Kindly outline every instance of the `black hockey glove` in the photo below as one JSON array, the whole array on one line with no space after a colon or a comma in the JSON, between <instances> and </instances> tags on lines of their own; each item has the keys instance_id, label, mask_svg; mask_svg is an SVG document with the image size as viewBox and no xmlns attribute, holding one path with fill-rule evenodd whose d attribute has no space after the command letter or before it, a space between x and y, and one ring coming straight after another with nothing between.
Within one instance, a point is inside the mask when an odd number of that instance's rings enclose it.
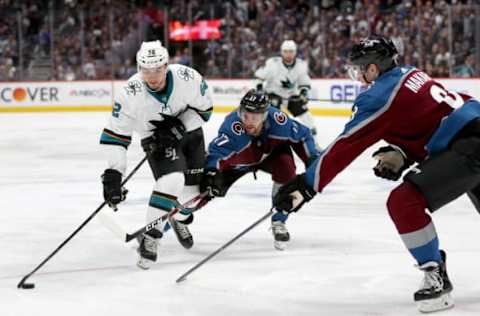
<instances>
[{"instance_id":1,"label":"black hockey glove","mask_svg":"<svg viewBox=\"0 0 480 316\"><path fill-rule=\"evenodd\" d=\"M301 100L304 102L304 105L308 103L309 100L308 97L309 90L305 88L302 88L300 91L299 95Z\"/></svg>"},{"instance_id":2,"label":"black hockey glove","mask_svg":"<svg viewBox=\"0 0 480 316\"><path fill-rule=\"evenodd\" d=\"M269 100L271 105L276 108L279 110L282 104L282 97L274 93L268 93Z\"/></svg>"},{"instance_id":3,"label":"black hockey glove","mask_svg":"<svg viewBox=\"0 0 480 316\"><path fill-rule=\"evenodd\" d=\"M105 169L103 176L102 174L103 192L104 198L108 205L116 211L116 205L125 200L128 192L126 189L121 187L121 183L122 175L121 173L114 169Z\"/></svg>"},{"instance_id":4,"label":"black hockey glove","mask_svg":"<svg viewBox=\"0 0 480 316\"><path fill-rule=\"evenodd\" d=\"M404 170L413 164L413 161L407 159L401 151L401 150L389 145L380 148L373 153L372 157L378 161L377 165L373 168L374 174L378 177L394 181L398 180L401 176Z\"/></svg>"},{"instance_id":5,"label":"black hockey glove","mask_svg":"<svg viewBox=\"0 0 480 316\"><path fill-rule=\"evenodd\" d=\"M289 107L296 107L301 108L307 104L308 102L308 98L305 94L301 93L298 95L293 95L289 97L288 101Z\"/></svg>"},{"instance_id":6,"label":"black hockey glove","mask_svg":"<svg viewBox=\"0 0 480 316\"><path fill-rule=\"evenodd\" d=\"M307 112L308 111L308 107L307 106L308 100L306 96L302 94L298 94L300 95L293 95L289 97L287 107L291 114L295 117L303 114Z\"/></svg>"},{"instance_id":7,"label":"black hockey glove","mask_svg":"<svg viewBox=\"0 0 480 316\"><path fill-rule=\"evenodd\" d=\"M280 188L278 192L274 197L273 202L273 206L278 210L286 213L297 212L305 203L310 201L316 194L316 191L307 184L305 180L305 175L303 174L297 176L291 181Z\"/></svg>"},{"instance_id":8,"label":"black hockey glove","mask_svg":"<svg viewBox=\"0 0 480 316\"><path fill-rule=\"evenodd\" d=\"M149 121L154 127L152 136L142 140L141 144L145 152L150 153L171 147L176 147L184 137L186 130L181 120L175 117L167 116L165 115L163 121Z\"/></svg>"},{"instance_id":9,"label":"black hockey glove","mask_svg":"<svg viewBox=\"0 0 480 316\"><path fill-rule=\"evenodd\" d=\"M204 171L202 179L200 183L200 191L203 192L208 191L210 197L224 197L227 190L225 190L224 185L223 177L222 173L215 169L206 169Z\"/></svg>"}]
</instances>

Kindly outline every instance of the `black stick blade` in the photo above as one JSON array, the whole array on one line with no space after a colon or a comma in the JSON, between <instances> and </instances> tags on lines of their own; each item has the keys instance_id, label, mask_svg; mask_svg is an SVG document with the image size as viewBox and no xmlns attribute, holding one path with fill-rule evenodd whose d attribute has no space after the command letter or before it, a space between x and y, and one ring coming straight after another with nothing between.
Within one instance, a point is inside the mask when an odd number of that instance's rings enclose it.
<instances>
[{"instance_id":1,"label":"black stick blade","mask_svg":"<svg viewBox=\"0 0 480 316\"><path fill-rule=\"evenodd\" d=\"M35 284L33 283L23 283L21 287L23 289L33 289L35 288Z\"/></svg>"},{"instance_id":2,"label":"black stick blade","mask_svg":"<svg viewBox=\"0 0 480 316\"><path fill-rule=\"evenodd\" d=\"M176 283L178 283L182 282L186 280L186 277L184 276L179 277L176 281Z\"/></svg>"}]
</instances>

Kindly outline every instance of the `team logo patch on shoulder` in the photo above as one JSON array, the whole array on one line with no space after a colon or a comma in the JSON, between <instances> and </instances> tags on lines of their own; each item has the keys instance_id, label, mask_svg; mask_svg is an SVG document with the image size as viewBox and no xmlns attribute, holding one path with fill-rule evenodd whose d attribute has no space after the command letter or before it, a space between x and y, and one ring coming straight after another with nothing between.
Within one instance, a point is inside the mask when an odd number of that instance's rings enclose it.
<instances>
[{"instance_id":1,"label":"team logo patch on shoulder","mask_svg":"<svg viewBox=\"0 0 480 316\"><path fill-rule=\"evenodd\" d=\"M238 121L234 121L231 126L232 132L239 136L244 132L244 129L242 123Z\"/></svg>"},{"instance_id":2,"label":"team logo patch on shoulder","mask_svg":"<svg viewBox=\"0 0 480 316\"><path fill-rule=\"evenodd\" d=\"M282 125L286 124L287 120L287 117L285 113L281 112L275 112L274 114L274 118L276 122L280 125Z\"/></svg>"},{"instance_id":3,"label":"team logo patch on shoulder","mask_svg":"<svg viewBox=\"0 0 480 316\"><path fill-rule=\"evenodd\" d=\"M193 80L194 79L194 75L193 71L188 68L184 67L180 67L177 71L177 74L179 78L184 80L185 81Z\"/></svg>"},{"instance_id":4,"label":"team logo patch on shoulder","mask_svg":"<svg viewBox=\"0 0 480 316\"><path fill-rule=\"evenodd\" d=\"M128 82L126 87L124 87L125 91L126 91L127 95L136 95L136 94L141 92L142 90L142 84L141 82L137 80L133 80Z\"/></svg>"}]
</instances>

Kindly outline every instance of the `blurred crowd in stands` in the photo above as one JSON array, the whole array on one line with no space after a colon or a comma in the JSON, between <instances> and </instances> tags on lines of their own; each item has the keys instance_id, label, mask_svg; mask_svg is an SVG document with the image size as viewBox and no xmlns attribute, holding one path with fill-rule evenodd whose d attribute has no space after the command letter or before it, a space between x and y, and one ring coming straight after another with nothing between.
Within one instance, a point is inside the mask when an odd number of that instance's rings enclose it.
<instances>
[{"instance_id":1,"label":"blurred crowd in stands","mask_svg":"<svg viewBox=\"0 0 480 316\"><path fill-rule=\"evenodd\" d=\"M226 77L249 78L266 59L279 53L279 47L284 39L293 39L298 44L298 56L308 61L312 77L345 77L345 64L352 42L373 33L391 37L398 48L400 62L422 68L435 77L480 77L478 54L480 43L480 1L424 1L366 0L362 1L304 0L177 0L173 1L125 0L0 0L0 81L27 80L59 80L124 79L136 72L135 54L142 40L160 39L168 45L172 62L193 66L208 77ZM165 21L221 19L221 39L209 40L189 42L166 41Z\"/></svg>"}]
</instances>

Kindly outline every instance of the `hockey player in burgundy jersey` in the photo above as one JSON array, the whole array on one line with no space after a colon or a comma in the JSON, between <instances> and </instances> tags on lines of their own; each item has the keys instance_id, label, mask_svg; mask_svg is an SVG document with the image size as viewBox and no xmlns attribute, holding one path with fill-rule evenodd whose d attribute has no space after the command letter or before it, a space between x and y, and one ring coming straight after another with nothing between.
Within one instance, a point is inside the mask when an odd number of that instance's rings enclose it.
<instances>
[{"instance_id":1,"label":"hockey player in burgundy jersey","mask_svg":"<svg viewBox=\"0 0 480 316\"><path fill-rule=\"evenodd\" d=\"M391 192L387 202L388 211L405 245L425 275L421 288L413 295L420 311L427 312L450 308L454 305L450 294L452 287L446 272L445 252L439 249L439 240L432 220L426 209L431 213L467 192L477 206L480 178L480 102L447 89L420 70L409 66L401 67L396 64L396 50L391 41L380 37L372 36L354 45L350 54L351 67L349 71L352 77L370 85L369 89L359 95L353 104L353 117L346 125L344 130L305 172L281 188L274 199L274 206L286 212L296 211L305 203L312 199L316 192L321 192L329 182L367 148L381 140L391 144L377 150L373 156L379 161L374 168L375 176L397 181L410 165L417 163L404 177L402 183Z\"/></svg>"},{"instance_id":2,"label":"hockey player in burgundy jersey","mask_svg":"<svg viewBox=\"0 0 480 316\"><path fill-rule=\"evenodd\" d=\"M202 192L208 190L212 196L224 196L231 185L242 176L249 172L265 171L271 174L273 182L272 197L276 192L279 186L288 182L296 176L292 149L303 161L307 165L317 157L318 153L315 146L315 142L309 128L291 119L284 113L270 105L269 99L266 93L252 89L242 98L239 108L227 116L221 126L217 137L209 145L203 179L199 187ZM272 230L275 248L283 250L290 238L289 233L285 225L287 215L279 211L272 216Z\"/></svg>"}]
</instances>

